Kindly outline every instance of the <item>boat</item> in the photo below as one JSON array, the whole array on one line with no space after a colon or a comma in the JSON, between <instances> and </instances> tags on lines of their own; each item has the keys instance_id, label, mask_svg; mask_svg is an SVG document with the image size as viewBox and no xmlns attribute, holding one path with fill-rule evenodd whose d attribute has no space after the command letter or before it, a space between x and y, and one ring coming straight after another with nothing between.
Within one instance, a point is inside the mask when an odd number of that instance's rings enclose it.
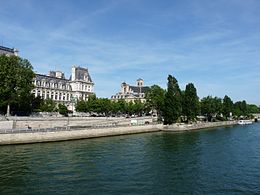
<instances>
[{"instance_id":1,"label":"boat","mask_svg":"<svg viewBox=\"0 0 260 195\"><path fill-rule=\"evenodd\" d=\"M252 124L252 121L250 120L239 120L238 123L239 125L243 125Z\"/></svg>"}]
</instances>

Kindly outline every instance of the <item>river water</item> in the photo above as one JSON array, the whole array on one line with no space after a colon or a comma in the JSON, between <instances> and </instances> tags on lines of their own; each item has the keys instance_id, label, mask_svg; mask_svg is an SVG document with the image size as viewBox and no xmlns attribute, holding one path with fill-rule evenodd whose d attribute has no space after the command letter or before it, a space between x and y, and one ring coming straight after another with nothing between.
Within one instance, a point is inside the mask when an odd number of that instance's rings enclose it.
<instances>
[{"instance_id":1,"label":"river water","mask_svg":"<svg viewBox=\"0 0 260 195\"><path fill-rule=\"evenodd\" d=\"M50 143L6 146L0 146L0 194L123 194L127 193L142 194L247 194L260 194L260 122L252 125L213 129L182 133L152 133L133 135Z\"/></svg>"}]
</instances>

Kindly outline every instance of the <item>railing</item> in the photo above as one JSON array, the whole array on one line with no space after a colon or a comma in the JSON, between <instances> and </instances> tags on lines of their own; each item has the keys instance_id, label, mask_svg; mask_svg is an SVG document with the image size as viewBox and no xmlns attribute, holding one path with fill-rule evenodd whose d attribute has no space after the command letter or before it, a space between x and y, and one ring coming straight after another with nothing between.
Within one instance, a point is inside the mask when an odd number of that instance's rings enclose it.
<instances>
[{"instance_id":1,"label":"railing","mask_svg":"<svg viewBox=\"0 0 260 195\"><path fill-rule=\"evenodd\" d=\"M28 133L45 132L52 132L67 131L84 130L89 129L89 130L93 129L110 128L128 127L132 125L128 124L122 124L114 123L111 123L107 124L99 124L95 125L79 126L65 126L61 127L45 128L26 128L12 129L8 129L0 130L0 134L11 134L24 133ZM140 124L138 125L133 125L136 126L144 126L148 124ZM149 123L153 125L158 124L154 122L152 122L154 123Z\"/></svg>"}]
</instances>

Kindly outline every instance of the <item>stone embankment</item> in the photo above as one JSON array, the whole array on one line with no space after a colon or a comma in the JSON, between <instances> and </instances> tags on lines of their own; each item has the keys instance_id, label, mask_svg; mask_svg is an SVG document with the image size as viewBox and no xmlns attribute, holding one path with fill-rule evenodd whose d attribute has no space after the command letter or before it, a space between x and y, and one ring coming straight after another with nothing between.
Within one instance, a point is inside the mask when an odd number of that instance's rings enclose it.
<instances>
[{"instance_id":1,"label":"stone embankment","mask_svg":"<svg viewBox=\"0 0 260 195\"><path fill-rule=\"evenodd\" d=\"M60 141L91 138L110 136L122 135L133 134L141 133L156 132L160 131L161 127L161 125L145 125L143 126L137 126L121 127L105 128L91 129L71 130L55 131L39 132L17 133L0 134L0 145L15 144L34 143L41 142L45 142Z\"/></svg>"},{"instance_id":2,"label":"stone embankment","mask_svg":"<svg viewBox=\"0 0 260 195\"><path fill-rule=\"evenodd\" d=\"M91 138L110 136L132 134L154 132L162 131L169 132L184 132L198 129L213 128L223 126L229 126L237 124L237 121L232 121L208 123L184 124L165 125L159 124L154 124L152 117L148 125L145 123L137 123L137 125L131 125L131 119L119 118L65 118L61 119L55 118L16 118L11 121L2 121L0 127L6 126L6 128L0 128L0 145L45 142L60 141ZM149 118L143 118L134 119L144 122L149 120ZM12 129L8 128L13 125Z\"/></svg>"},{"instance_id":3,"label":"stone embankment","mask_svg":"<svg viewBox=\"0 0 260 195\"><path fill-rule=\"evenodd\" d=\"M115 124L118 126L126 126L130 124L131 124L131 118L117 117L9 117L4 120L0 121L0 129L19 129L30 128L34 129L47 128L51 128L62 127L66 128L68 127L87 126L91 127L96 126L105 126L111 124ZM140 120L147 121L151 123L157 118L147 117L139 117L137 118L133 118Z\"/></svg>"},{"instance_id":4,"label":"stone embankment","mask_svg":"<svg viewBox=\"0 0 260 195\"><path fill-rule=\"evenodd\" d=\"M216 128L216 127L229 126L236 125L237 123L237 121L225 121L221 122L208 122L204 123L186 124L180 124L168 125L164 125L161 130L163 131L176 132L188 131L201 129Z\"/></svg>"}]
</instances>

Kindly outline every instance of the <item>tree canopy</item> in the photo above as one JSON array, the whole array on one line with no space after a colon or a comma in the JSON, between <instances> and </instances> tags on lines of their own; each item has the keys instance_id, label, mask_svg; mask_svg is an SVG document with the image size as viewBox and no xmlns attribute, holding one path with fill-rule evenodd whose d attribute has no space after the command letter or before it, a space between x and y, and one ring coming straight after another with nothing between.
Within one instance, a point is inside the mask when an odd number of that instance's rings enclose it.
<instances>
[{"instance_id":1,"label":"tree canopy","mask_svg":"<svg viewBox=\"0 0 260 195\"><path fill-rule=\"evenodd\" d=\"M161 120L162 110L163 112L164 106L165 90L161 88L161 87L157 85L152 85L149 90L147 90L145 94L146 100L146 104L149 109L154 110L154 109L156 110L158 115L158 119Z\"/></svg>"},{"instance_id":2,"label":"tree canopy","mask_svg":"<svg viewBox=\"0 0 260 195\"><path fill-rule=\"evenodd\" d=\"M195 84L190 83L188 84L187 84L185 89L183 97L182 106L184 116L186 116L188 121L193 120L196 118L199 113L200 110L199 105L199 97L197 95L197 91L194 85Z\"/></svg>"},{"instance_id":3,"label":"tree canopy","mask_svg":"<svg viewBox=\"0 0 260 195\"><path fill-rule=\"evenodd\" d=\"M31 94L31 90L33 89L33 85L32 81L34 77L33 67L28 60L15 56L11 56L1 55L0 58L0 108L1 112L9 114L9 108L11 113L27 112L31 110L31 104L33 96Z\"/></svg>"},{"instance_id":4,"label":"tree canopy","mask_svg":"<svg viewBox=\"0 0 260 195\"><path fill-rule=\"evenodd\" d=\"M164 109L163 113L164 119L164 124L172 124L176 122L180 116L181 114L181 91L179 87L178 82L174 76L170 75L169 74L168 79L167 91L165 94Z\"/></svg>"}]
</instances>

